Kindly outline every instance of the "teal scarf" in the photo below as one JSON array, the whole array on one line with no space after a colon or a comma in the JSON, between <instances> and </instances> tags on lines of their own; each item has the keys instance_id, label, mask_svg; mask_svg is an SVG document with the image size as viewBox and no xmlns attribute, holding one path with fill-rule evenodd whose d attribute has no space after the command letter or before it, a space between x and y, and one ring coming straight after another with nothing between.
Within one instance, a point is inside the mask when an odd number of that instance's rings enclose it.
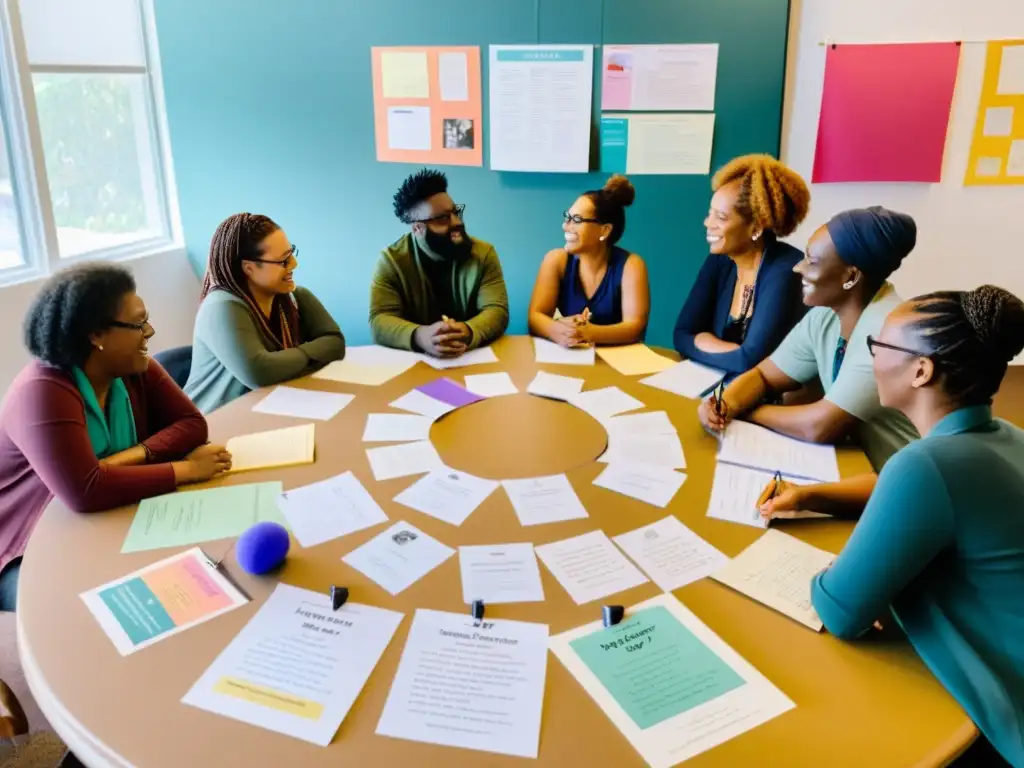
<instances>
[{"instance_id":1,"label":"teal scarf","mask_svg":"<svg viewBox=\"0 0 1024 768\"><path fill-rule=\"evenodd\" d=\"M96 456L101 459L132 447L138 442L133 412L126 386L120 378L113 380L108 395L106 416L100 407L94 390L89 380L80 368L76 367L72 369L72 376L84 400L86 425L90 440Z\"/></svg>"}]
</instances>

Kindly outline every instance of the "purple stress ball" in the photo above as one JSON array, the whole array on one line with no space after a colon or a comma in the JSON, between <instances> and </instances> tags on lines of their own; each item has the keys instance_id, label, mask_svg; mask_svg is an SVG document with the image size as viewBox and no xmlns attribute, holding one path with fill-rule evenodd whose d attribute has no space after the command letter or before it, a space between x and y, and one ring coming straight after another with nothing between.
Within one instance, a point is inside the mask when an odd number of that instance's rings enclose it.
<instances>
[{"instance_id":1,"label":"purple stress ball","mask_svg":"<svg viewBox=\"0 0 1024 768\"><path fill-rule=\"evenodd\" d=\"M261 522L254 525L241 534L236 545L236 554L238 562L242 569L249 574L258 575L271 571L283 562L288 552L290 544L288 531L280 524L273 522Z\"/></svg>"}]
</instances>

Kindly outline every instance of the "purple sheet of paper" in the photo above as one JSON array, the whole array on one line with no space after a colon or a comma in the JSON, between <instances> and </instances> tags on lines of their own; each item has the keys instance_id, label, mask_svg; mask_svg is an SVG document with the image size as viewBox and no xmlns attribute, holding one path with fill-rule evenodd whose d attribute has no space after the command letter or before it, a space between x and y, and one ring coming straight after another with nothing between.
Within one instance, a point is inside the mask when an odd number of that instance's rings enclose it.
<instances>
[{"instance_id":1,"label":"purple sheet of paper","mask_svg":"<svg viewBox=\"0 0 1024 768\"><path fill-rule=\"evenodd\" d=\"M456 407L460 407L486 399L469 391L449 378L441 378L422 386L415 388L432 398Z\"/></svg>"}]
</instances>

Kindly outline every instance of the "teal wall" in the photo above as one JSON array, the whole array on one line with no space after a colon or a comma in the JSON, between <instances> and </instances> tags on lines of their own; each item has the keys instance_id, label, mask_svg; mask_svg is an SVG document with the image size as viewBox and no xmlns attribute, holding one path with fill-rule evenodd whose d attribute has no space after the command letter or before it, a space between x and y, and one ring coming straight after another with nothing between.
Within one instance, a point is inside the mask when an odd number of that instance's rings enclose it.
<instances>
[{"instance_id":1,"label":"teal wall","mask_svg":"<svg viewBox=\"0 0 1024 768\"><path fill-rule=\"evenodd\" d=\"M369 48L376 45L480 45L485 63L487 44L720 42L713 169L736 155L752 152L779 152L789 0L463 0L454 4L416 0L161 0L155 4L167 108L184 231L190 257L201 269L213 229L227 215L243 210L264 213L278 221L301 251L298 281L314 290L340 323L350 343L367 343L368 285L379 250L404 231L391 212L391 195L414 166L375 162ZM561 243L560 215L581 191L601 186L603 175L495 173L483 168L446 168L453 198L467 205L467 231L495 244L503 263L512 307L511 333L525 333L527 303L542 254ZM646 258L652 282L651 343L669 345L675 317L707 252L702 225L710 194L708 177L634 177L637 194L622 245ZM487 77L483 77L486 124ZM595 82L595 105L599 103L599 83Z\"/></svg>"}]
</instances>

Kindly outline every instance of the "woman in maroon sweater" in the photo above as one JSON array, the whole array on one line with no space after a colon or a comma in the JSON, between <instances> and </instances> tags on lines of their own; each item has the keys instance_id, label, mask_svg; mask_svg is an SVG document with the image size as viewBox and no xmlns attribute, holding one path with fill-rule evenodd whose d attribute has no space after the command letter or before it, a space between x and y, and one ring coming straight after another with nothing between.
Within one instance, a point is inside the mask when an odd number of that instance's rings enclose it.
<instances>
[{"instance_id":1,"label":"woman in maroon sweater","mask_svg":"<svg viewBox=\"0 0 1024 768\"><path fill-rule=\"evenodd\" d=\"M13 610L21 557L36 522L54 495L75 512L90 512L119 507L174 490L180 484L206 480L230 468L230 456L222 447L206 445L208 428L203 417L165 371L148 357L147 343L154 333L130 272L116 265L94 264L74 267L56 274L44 287L25 318L25 344L35 358L17 377L0 406L0 610Z\"/></svg>"}]
</instances>

